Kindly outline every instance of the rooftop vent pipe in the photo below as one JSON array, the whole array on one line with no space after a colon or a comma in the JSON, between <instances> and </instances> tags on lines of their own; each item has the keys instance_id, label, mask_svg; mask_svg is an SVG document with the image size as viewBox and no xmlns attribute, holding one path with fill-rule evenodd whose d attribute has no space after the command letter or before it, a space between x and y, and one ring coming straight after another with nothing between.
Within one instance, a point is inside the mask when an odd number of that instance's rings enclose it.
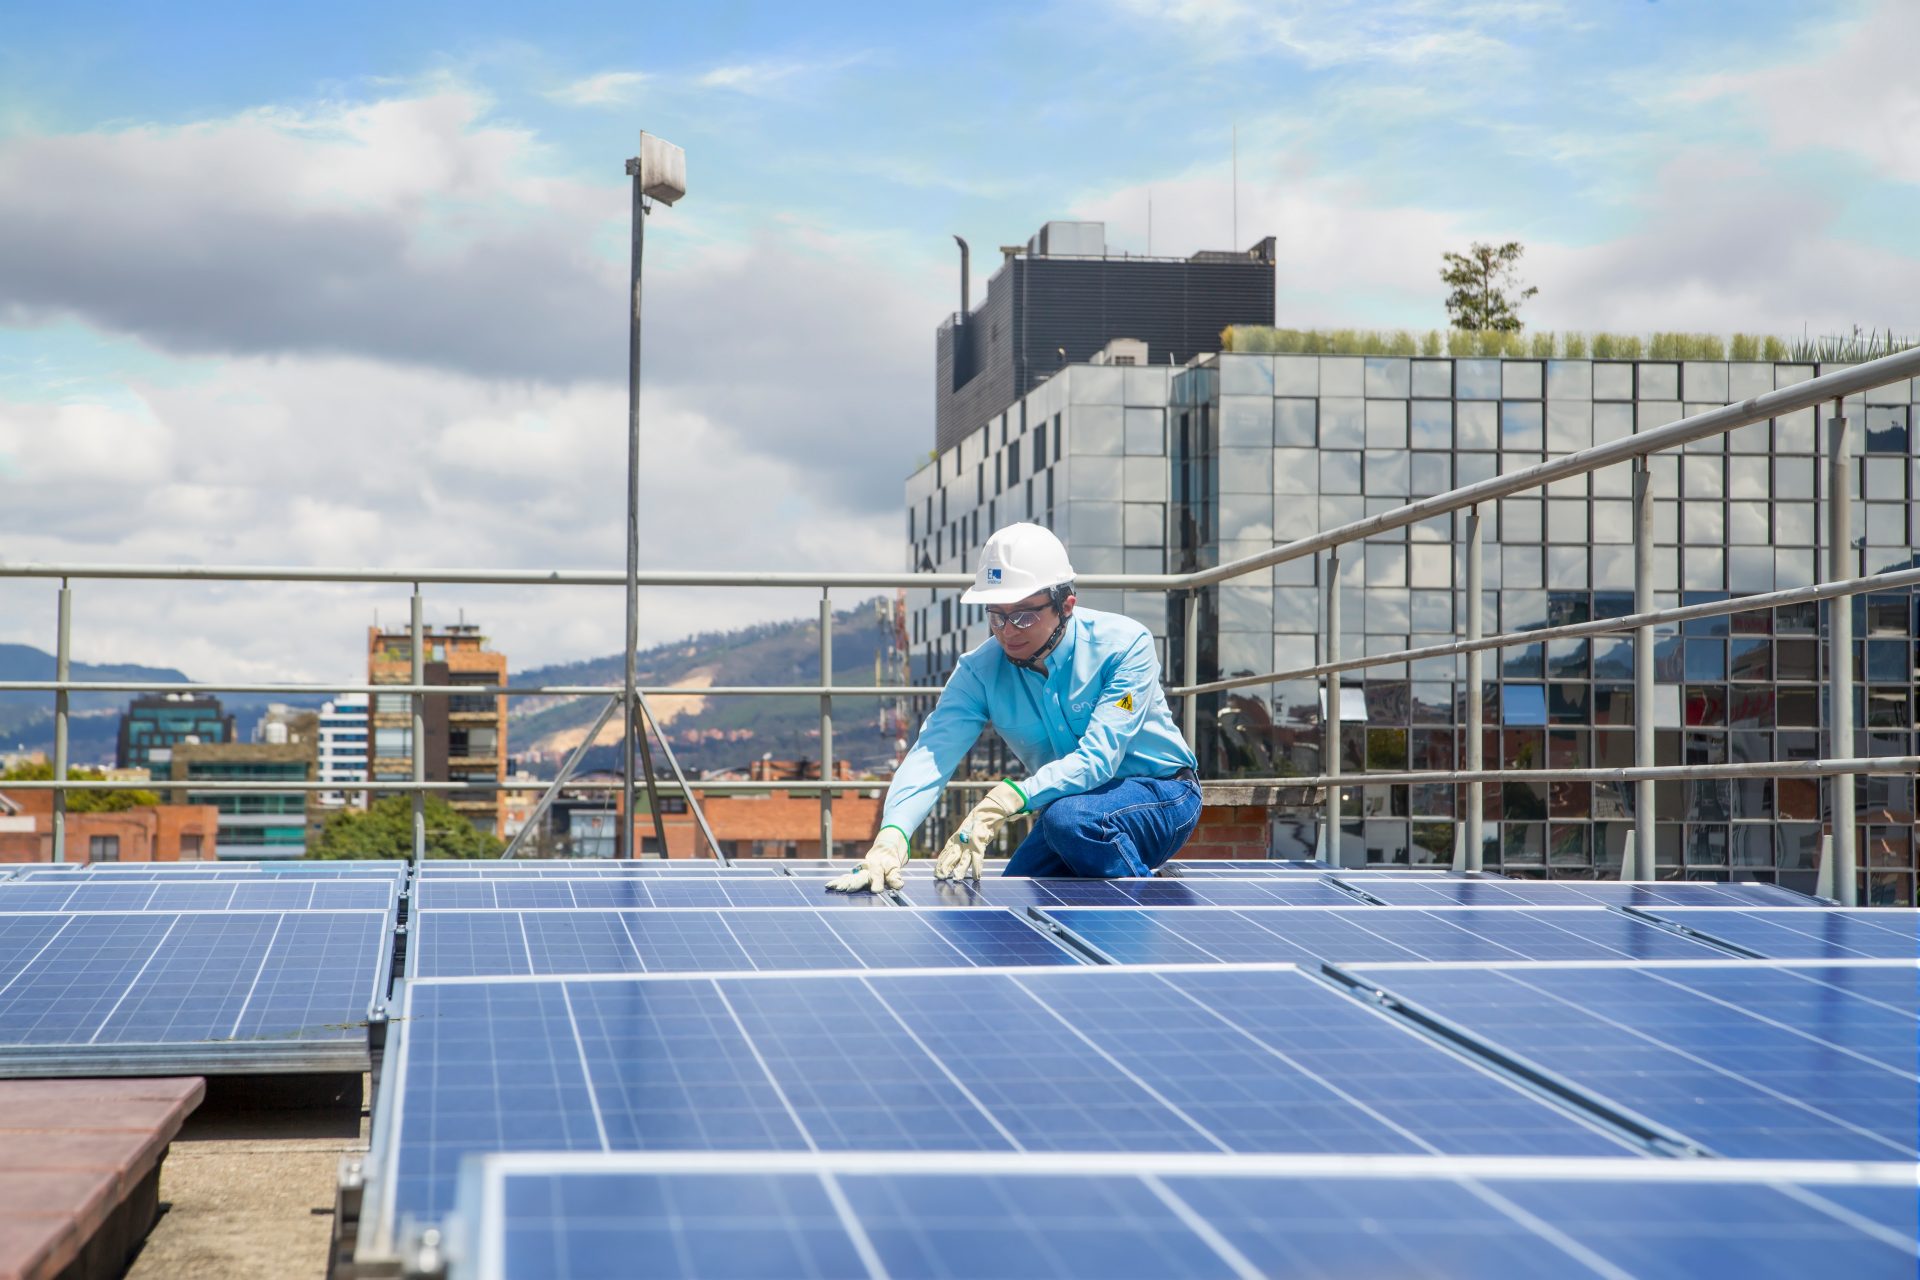
<instances>
[{"instance_id":1,"label":"rooftop vent pipe","mask_svg":"<svg viewBox=\"0 0 1920 1280\"><path fill-rule=\"evenodd\" d=\"M960 253L960 315L963 320L970 315L970 250L966 240L957 234L953 236L958 245Z\"/></svg>"}]
</instances>

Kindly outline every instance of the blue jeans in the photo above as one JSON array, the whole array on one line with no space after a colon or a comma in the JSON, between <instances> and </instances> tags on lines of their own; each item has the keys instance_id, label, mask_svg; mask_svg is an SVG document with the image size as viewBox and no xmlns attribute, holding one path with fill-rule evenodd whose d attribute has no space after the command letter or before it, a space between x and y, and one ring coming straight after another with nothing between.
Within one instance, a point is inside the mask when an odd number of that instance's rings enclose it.
<instances>
[{"instance_id":1,"label":"blue jeans","mask_svg":"<svg viewBox=\"0 0 1920 1280\"><path fill-rule=\"evenodd\" d=\"M1113 780L1086 793L1060 798L1042 810L1030 833L1010 857L1004 875L1016 876L1109 878L1148 875L1183 847L1197 823L1202 806L1197 781L1136 777Z\"/></svg>"}]
</instances>

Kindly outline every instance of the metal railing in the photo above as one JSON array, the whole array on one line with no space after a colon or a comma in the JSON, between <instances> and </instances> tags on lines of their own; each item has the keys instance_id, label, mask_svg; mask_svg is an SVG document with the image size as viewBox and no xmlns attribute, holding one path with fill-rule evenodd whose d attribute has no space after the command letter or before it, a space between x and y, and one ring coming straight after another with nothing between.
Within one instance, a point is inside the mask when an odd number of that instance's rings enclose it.
<instances>
[{"instance_id":1,"label":"metal railing","mask_svg":"<svg viewBox=\"0 0 1920 1280\"><path fill-rule=\"evenodd\" d=\"M1827 754L1820 759L1723 765L1656 765L1654 758L1654 627L1920 585L1920 568L1859 577L1851 538L1851 458L1844 398L1920 374L1920 349L1905 351L1378 513L1241 559L1188 573L1083 575L1081 588L1161 591L1182 596L1184 671L1166 693L1183 701L1183 723L1190 741L1196 736L1200 696L1292 680L1319 679L1324 687L1325 772L1311 777L1235 778L1235 783L1324 790L1327 851L1336 854L1344 782L1465 784L1468 795L1458 867L1481 869L1484 786L1490 782L1599 781L1635 784L1633 843L1621 872L1626 878L1654 879L1656 781L1789 776L1830 778L1831 858L1828 880L1843 903L1856 901L1853 777L1916 772L1920 757L1857 758L1852 754L1852 611L1830 608L1827 653ZM42 782L8 782L7 788L54 790L54 858L64 858L66 792L141 788L157 784L73 780L68 776L69 697L74 692L404 693L411 698L416 744L424 740L424 699L452 695L620 697L619 686L428 685L423 679L423 585L627 586L628 575L611 571L33 564L0 565L0 579L58 579L55 681L0 681L0 691L53 693L55 701L55 778ZM73 582L84 579L409 584L414 668L407 684L338 685L274 682L73 681L70 667ZM1829 402L1824 580L1810 586L1665 609L1654 608L1652 455ZM1633 466L1634 612L1620 617L1485 636L1482 631L1483 504L1623 463ZM1617 769L1484 769L1481 654L1501 648L1626 631L1634 635L1634 765ZM1338 562L1343 547L1455 512L1465 514L1463 639L1358 658L1342 658ZM820 680L817 685L648 687L639 696L818 696L823 772L820 781L748 782L678 778L658 783L661 793L819 792L822 855L833 857L832 794L878 788L877 781L832 779L833 699L938 696L937 686L837 686L831 673L834 589L961 588L972 583L968 574L640 571L636 581L646 587L794 588L820 591ZM1340 674L1456 654L1465 658L1465 769L1345 775L1340 771ZM1306 557L1323 557L1327 598L1322 650L1331 660L1312 666L1204 682L1198 678L1200 593L1207 588ZM424 796L433 791L523 789L524 783L426 782L423 755L415 749L411 781L194 783L195 791L407 791L415 796L414 856L424 854ZM561 790L603 790L607 783L566 781Z\"/></svg>"}]
</instances>

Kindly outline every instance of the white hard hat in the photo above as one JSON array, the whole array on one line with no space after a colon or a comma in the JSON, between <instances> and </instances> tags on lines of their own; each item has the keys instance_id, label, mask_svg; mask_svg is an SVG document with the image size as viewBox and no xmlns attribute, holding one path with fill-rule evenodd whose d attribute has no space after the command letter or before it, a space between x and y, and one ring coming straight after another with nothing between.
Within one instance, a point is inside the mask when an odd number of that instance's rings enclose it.
<instances>
[{"instance_id":1,"label":"white hard hat","mask_svg":"<svg viewBox=\"0 0 1920 1280\"><path fill-rule=\"evenodd\" d=\"M983 545L974 583L961 597L963 603L1010 604L1052 587L1072 582L1075 576L1064 546L1050 530L1036 524L1021 522L996 530Z\"/></svg>"}]
</instances>

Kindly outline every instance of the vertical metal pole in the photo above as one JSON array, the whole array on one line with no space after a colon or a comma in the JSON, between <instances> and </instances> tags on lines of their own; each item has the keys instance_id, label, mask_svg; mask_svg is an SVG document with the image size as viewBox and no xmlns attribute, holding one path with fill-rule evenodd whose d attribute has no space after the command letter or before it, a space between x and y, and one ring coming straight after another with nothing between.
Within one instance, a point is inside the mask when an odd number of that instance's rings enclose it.
<instances>
[{"instance_id":1,"label":"vertical metal pole","mask_svg":"<svg viewBox=\"0 0 1920 1280\"><path fill-rule=\"evenodd\" d=\"M1198 590L1187 592L1183 622L1183 682L1190 687L1198 683L1198 649L1199 617L1201 602ZM1183 730L1189 746L1198 757L1197 727L1198 695L1189 694L1182 702Z\"/></svg>"},{"instance_id":2,"label":"vertical metal pole","mask_svg":"<svg viewBox=\"0 0 1920 1280\"><path fill-rule=\"evenodd\" d=\"M1654 510L1649 459L1643 455L1635 460L1633 474L1634 605L1636 612L1650 612L1654 607ZM1634 765L1642 769L1656 765L1655 735L1654 626L1646 625L1635 629L1633 643L1635 720L1634 725ZM1656 783L1649 778L1635 782L1634 852L1637 865L1626 877L1646 881L1656 880Z\"/></svg>"},{"instance_id":3,"label":"vertical metal pole","mask_svg":"<svg viewBox=\"0 0 1920 1280\"><path fill-rule=\"evenodd\" d=\"M426 771L424 714L425 695L416 691L411 697L411 773L413 785L412 824L412 859L417 865L424 861L426 846L425 790ZM417 689L424 684L424 608L420 585L415 583L410 603L411 682Z\"/></svg>"},{"instance_id":4,"label":"vertical metal pole","mask_svg":"<svg viewBox=\"0 0 1920 1280\"><path fill-rule=\"evenodd\" d=\"M1845 759L1853 757L1853 622L1851 597L1829 600L1829 660L1830 758ZM1830 425L1830 445L1828 458L1829 524L1827 579L1835 582L1857 574L1852 549L1849 441L1843 401L1835 400ZM1845 906L1857 906L1855 820L1855 777L1837 774L1831 778L1832 872L1835 898Z\"/></svg>"},{"instance_id":5,"label":"vertical metal pole","mask_svg":"<svg viewBox=\"0 0 1920 1280\"><path fill-rule=\"evenodd\" d=\"M55 740L54 779L56 784L53 796L52 821L52 861L57 863L66 861L66 825L67 797L63 784L67 780L69 759L69 693L64 687L55 692ZM70 679L71 595L69 581L62 578L57 598L56 681L63 683Z\"/></svg>"},{"instance_id":6,"label":"vertical metal pole","mask_svg":"<svg viewBox=\"0 0 1920 1280\"><path fill-rule=\"evenodd\" d=\"M1483 528L1480 508L1476 506L1468 510L1465 559L1464 618L1466 637L1470 642L1483 638ZM1465 769L1473 773L1484 769L1483 651L1471 651L1466 654L1465 699ZM1479 872L1484 868L1484 782L1472 781L1467 784L1465 827L1464 870Z\"/></svg>"},{"instance_id":7,"label":"vertical metal pole","mask_svg":"<svg viewBox=\"0 0 1920 1280\"><path fill-rule=\"evenodd\" d=\"M1325 774L1329 780L1324 801L1324 823L1326 834L1326 861L1335 866L1343 865L1340 831L1342 806L1339 779L1341 771L1341 679L1339 673L1331 672L1325 676ZM1329 548L1325 562L1326 582L1326 662L1339 661L1341 645L1341 619L1339 569L1339 548Z\"/></svg>"},{"instance_id":8,"label":"vertical metal pole","mask_svg":"<svg viewBox=\"0 0 1920 1280\"><path fill-rule=\"evenodd\" d=\"M833 684L832 635L833 619L829 588L822 588L820 607L820 654L821 686L827 687ZM820 700L821 779L823 784L833 781L833 750L832 695L822 693ZM821 856L828 859L834 856L832 805L833 792L823 787L820 796L820 836Z\"/></svg>"},{"instance_id":9,"label":"vertical metal pole","mask_svg":"<svg viewBox=\"0 0 1920 1280\"><path fill-rule=\"evenodd\" d=\"M638 523L642 322L642 270L646 206L638 158L628 161L628 171L632 176L630 278L630 336L628 397L627 520L625 627L623 768L621 822L615 849L616 856L636 857L635 750L647 751L644 726L638 727L637 678L637 621L639 534ZM662 857L668 853L662 837Z\"/></svg>"}]
</instances>

